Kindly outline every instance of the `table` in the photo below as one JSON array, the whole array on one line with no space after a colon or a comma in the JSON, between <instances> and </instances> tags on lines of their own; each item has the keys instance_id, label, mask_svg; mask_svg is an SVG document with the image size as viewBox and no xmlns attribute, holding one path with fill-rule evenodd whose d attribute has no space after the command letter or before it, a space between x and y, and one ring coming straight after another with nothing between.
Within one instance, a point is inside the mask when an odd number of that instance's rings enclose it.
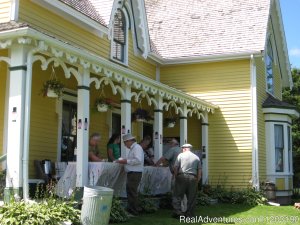
<instances>
[{"instance_id":1,"label":"table","mask_svg":"<svg viewBox=\"0 0 300 225\"><path fill-rule=\"evenodd\" d=\"M89 162L88 169L89 185L94 186L103 186L113 188L115 196L126 197L126 173L123 165L117 163L105 162ZM145 166L144 169L141 181L139 188L139 192L146 195L155 195L164 194L171 191L171 183L172 175L168 167L159 167ZM61 197L70 198L76 187L76 162L69 162L67 167L63 175L58 182L56 186L56 194Z\"/></svg>"}]
</instances>

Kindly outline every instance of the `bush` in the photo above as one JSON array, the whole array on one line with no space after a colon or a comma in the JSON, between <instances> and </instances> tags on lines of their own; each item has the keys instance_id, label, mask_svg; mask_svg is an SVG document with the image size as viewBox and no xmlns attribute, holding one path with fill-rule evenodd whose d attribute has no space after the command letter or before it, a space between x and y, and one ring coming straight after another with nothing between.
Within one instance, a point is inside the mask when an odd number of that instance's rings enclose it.
<instances>
[{"instance_id":1,"label":"bush","mask_svg":"<svg viewBox=\"0 0 300 225\"><path fill-rule=\"evenodd\" d=\"M6 172L4 171L0 171L0 199L3 199L4 195L5 183Z\"/></svg>"},{"instance_id":2,"label":"bush","mask_svg":"<svg viewBox=\"0 0 300 225\"><path fill-rule=\"evenodd\" d=\"M113 197L112 202L112 204L110 216L110 222L115 223L126 222L129 218L128 214L122 206L121 201L121 200L115 197Z\"/></svg>"},{"instance_id":3,"label":"bush","mask_svg":"<svg viewBox=\"0 0 300 225\"><path fill-rule=\"evenodd\" d=\"M64 221L69 221L76 225L80 225L80 211L73 208L73 202L68 202L56 199L48 199L42 201L38 203L34 203L28 204L23 201L17 202L12 202L1 207L0 208L0 224L3 225L40 225L42 224L47 225L56 225Z\"/></svg>"},{"instance_id":4,"label":"bush","mask_svg":"<svg viewBox=\"0 0 300 225\"><path fill-rule=\"evenodd\" d=\"M146 196L140 195L139 196L139 205L140 205L143 212L148 213L153 213L157 211L158 209L156 205L157 205L154 199L145 197Z\"/></svg>"},{"instance_id":5,"label":"bush","mask_svg":"<svg viewBox=\"0 0 300 225\"><path fill-rule=\"evenodd\" d=\"M206 198L218 199L218 201L224 203L239 204L252 205L250 206L258 205L262 205L267 203L267 199L265 198L264 193L260 191L256 191L256 190L252 188L248 188L239 190L228 190L220 186L216 186L218 187L212 187L208 188L206 186L203 192L202 191L203 194L199 196L202 197L203 204L207 204L205 203L210 200Z\"/></svg>"}]
</instances>

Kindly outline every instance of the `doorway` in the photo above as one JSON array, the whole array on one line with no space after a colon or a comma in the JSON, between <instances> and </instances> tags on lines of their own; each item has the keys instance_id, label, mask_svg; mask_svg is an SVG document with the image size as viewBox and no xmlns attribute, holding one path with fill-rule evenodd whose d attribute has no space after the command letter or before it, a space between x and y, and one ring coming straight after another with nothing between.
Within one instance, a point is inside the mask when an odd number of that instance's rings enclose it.
<instances>
[{"instance_id":1,"label":"doorway","mask_svg":"<svg viewBox=\"0 0 300 225\"><path fill-rule=\"evenodd\" d=\"M77 103L71 102L72 101L63 100L62 114L62 118L61 147L61 161L64 162L71 161L75 161L76 159L74 153L75 147L76 149L77 133Z\"/></svg>"}]
</instances>

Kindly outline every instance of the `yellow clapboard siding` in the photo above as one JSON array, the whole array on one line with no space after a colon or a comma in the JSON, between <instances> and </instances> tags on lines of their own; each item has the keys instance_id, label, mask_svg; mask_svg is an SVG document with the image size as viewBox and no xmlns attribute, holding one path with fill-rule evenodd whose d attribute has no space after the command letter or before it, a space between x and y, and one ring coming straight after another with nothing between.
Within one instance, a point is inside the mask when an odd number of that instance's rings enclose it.
<instances>
[{"instance_id":1,"label":"yellow clapboard siding","mask_svg":"<svg viewBox=\"0 0 300 225\"><path fill-rule=\"evenodd\" d=\"M57 15L35 4L29 0L24 0L20 2L20 20L27 22L31 24L38 29L46 32L51 34L60 39L64 40L77 46L87 50L95 54L103 57L110 60L110 42L106 36L102 38L81 28ZM155 66L139 56L134 56L133 46L132 33L129 29L128 42L129 46L128 50L129 64L129 68L150 78L155 79L156 70Z\"/></svg>"},{"instance_id":2,"label":"yellow clapboard siding","mask_svg":"<svg viewBox=\"0 0 300 225\"><path fill-rule=\"evenodd\" d=\"M225 170L230 179L225 183L229 187L233 184L240 187L248 185L249 178L251 178L252 168L252 132L251 128L252 126L250 80L250 62L247 60L234 61L188 65L167 66L161 68L161 82L168 84L219 106L220 108L216 110L215 114L209 114L209 148L208 152L209 164L209 176L210 182L216 183L219 176L222 176ZM248 179L241 179L246 176ZM191 133L193 131L188 128Z\"/></svg>"},{"instance_id":3,"label":"yellow clapboard siding","mask_svg":"<svg viewBox=\"0 0 300 225\"><path fill-rule=\"evenodd\" d=\"M276 178L276 182L275 180L276 185L276 189L279 190L286 190L285 185L285 178Z\"/></svg>"},{"instance_id":4,"label":"yellow clapboard siding","mask_svg":"<svg viewBox=\"0 0 300 225\"><path fill-rule=\"evenodd\" d=\"M1 0L0 3L0 23L2 23L10 21L10 17L11 5L11 1L9 0Z\"/></svg>"}]
</instances>

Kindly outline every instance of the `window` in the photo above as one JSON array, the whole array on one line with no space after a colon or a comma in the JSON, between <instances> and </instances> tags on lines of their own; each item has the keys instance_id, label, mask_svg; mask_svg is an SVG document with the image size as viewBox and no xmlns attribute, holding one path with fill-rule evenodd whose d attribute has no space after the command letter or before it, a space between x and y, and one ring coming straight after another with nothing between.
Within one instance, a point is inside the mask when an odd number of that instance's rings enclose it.
<instances>
[{"instance_id":1,"label":"window","mask_svg":"<svg viewBox=\"0 0 300 225\"><path fill-rule=\"evenodd\" d=\"M275 136L275 168L276 172L283 172L284 170L284 138L283 129L283 125L276 125L274 126Z\"/></svg>"},{"instance_id":2,"label":"window","mask_svg":"<svg viewBox=\"0 0 300 225\"><path fill-rule=\"evenodd\" d=\"M291 136L291 128L289 125L287 128L287 133L288 137L287 135L288 143L288 158L289 172L291 172L291 167L292 167L291 163L292 159L292 151L291 153L292 148L291 143L292 145Z\"/></svg>"},{"instance_id":3,"label":"window","mask_svg":"<svg viewBox=\"0 0 300 225\"><path fill-rule=\"evenodd\" d=\"M118 9L114 17L113 30L112 52L112 58L123 63L126 63L126 22L124 13L119 9Z\"/></svg>"},{"instance_id":4,"label":"window","mask_svg":"<svg viewBox=\"0 0 300 225\"><path fill-rule=\"evenodd\" d=\"M273 52L271 40L269 37L267 45L266 61L266 74L267 90L269 93L274 94L274 86L273 69L273 60L274 60L273 56Z\"/></svg>"}]
</instances>

